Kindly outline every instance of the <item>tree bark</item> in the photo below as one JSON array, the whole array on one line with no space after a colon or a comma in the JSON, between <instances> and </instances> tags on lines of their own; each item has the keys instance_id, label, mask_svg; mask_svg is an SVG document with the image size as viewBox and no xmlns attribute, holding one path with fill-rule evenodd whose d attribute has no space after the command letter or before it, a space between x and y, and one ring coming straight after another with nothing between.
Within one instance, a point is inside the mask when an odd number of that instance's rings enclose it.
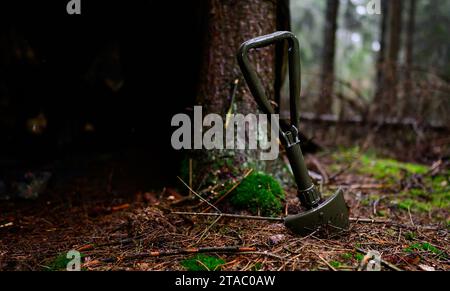
<instances>
[{"instance_id":1,"label":"tree bark","mask_svg":"<svg viewBox=\"0 0 450 291\"><path fill-rule=\"evenodd\" d=\"M204 114L215 113L224 117L231 107L233 113L245 115L251 113L255 114L259 113L258 107L243 78L237 62L236 55L238 49L243 42L252 38L271 33L277 30L277 1L247 0L208 0L208 6L207 35L203 55L203 61L197 97L197 102L202 105ZM273 98L274 94L275 71L275 47L272 46L252 52L251 58L259 76L266 89L267 95ZM257 163L258 151L231 151L227 153L223 151L209 152L203 152L201 158L202 164L197 167L205 171L209 167L203 163L211 164L211 160L219 160L231 157L235 165L240 165L240 169L245 167L245 163ZM234 84L238 78L240 81L234 98L234 105L231 97Z\"/></svg>"},{"instance_id":2,"label":"tree bark","mask_svg":"<svg viewBox=\"0 0 450 291\"><path fill-rule=\"evenodd\" d=\"M382 18L380 24L381 24L380 29L380 39L379 37L380 45L380 49L378 54L377 67L377 84L376 93L374 98L375 102L380 102L382 99L382 95L384 90L383 88L385 68L386 52L386 41L388 24L389 14L389 9L388 0L381 0L382 6Z\"/></svg>"},{"instance_id":3,"label":"tree bark","mask_svg":"<svg viewBox=\"0 0 450 291\"><path fill-rule=\"evenodd\" d=\"M279 43L276 47L275 70L274 95L274 99L281 107L281 94L283 86L284 86L288 70L288 43ZM277 7L277 31L291 31L291 23L290 4L290 0L279 0Z\"/></svg>"},{"instance_id":4,"label":"tree bark","mask_svg":"<svg viewBox=\"0 0 450 291\"><path fill-rule=\"evenodd\" d=\"M241 79L241 73L237 63L236 56L237 50L244 41L255 37L274 32L276 28L276 4L272 1L250 0L209 0L209 6L208 35L206 45L199 89L198 100L204 107L206 112L224 115L230 107L230 89L236 79ZM273 47L262 49L252 55L259 75L266 89L269 96L273 96L273 87L275 76L274 70L275 60ZM257 109L255 101L245 84L241 83L236 94L236 103L237 111L242 114L255 113Z\"/></svg>"},{"instance_id":5,"label":"tree bark","mask_svg":"<svg viewBox=\"0 0 450 291\"><path fill-rule=\"evenodd\" d=\"M323 114L332 112L334 85L335 50L336 52L336 34L338 26L337 22L338 18L339 4L339 0L327 0L326 16L326 21L324 35L324 42L322 72L322 81L321 79L322 89L321 100L319 100L318 105L319 112Z\"/></svg>"},{"instance_id":6,"label":"tree bark","mask_svg":"<svg viewBox=\"0 0 450 291\"><path fill-rule=\"evenodd\" d=\"M388 50L387 65L386 80L387 100L385 100L385 105L388 106L397 103L398 99L398 60L401 44L402 18L402 4L401 0L389 0L391 14L390 19L389 45Z\"/></svg>"},{"instance_id":7,"label":"tree bark","mask_svg":"<svg viewBox=\"0 0 450 291\"><path fill-rule=\"evenodd\" d=\"M407 27L406 46L406 60L405 69L404 92L404 99L405 107L403 111L404 114L409 115L413 114L414 112L412 107L415 102L415 98L413 92L412 67L413 69L414 40L416 16L416 7L417 3L416 0L409 0L408 21Z\"/></svg>"},{"instance_id":8,"label":"tree bark","mask_svg":"<svg viewBox=\"0 0 450 291\"><path fill-rule=\"evenodd\" d=\"M401 44L402 20L402 4L401 0L389 0L387 8L388 11L389 19L386 28L388 32L387 37L387 41L386 52L379 52L383 54L383 62L380 67L381 73L380 71L381 78L377 93L375 100L375 115L384 115L396 112L393 110L388 111L387 108L396 108L391 105L397 105L398 97L398 60ZM387 12L383 11L385 15Z\"/></svg>"}]
</instances>

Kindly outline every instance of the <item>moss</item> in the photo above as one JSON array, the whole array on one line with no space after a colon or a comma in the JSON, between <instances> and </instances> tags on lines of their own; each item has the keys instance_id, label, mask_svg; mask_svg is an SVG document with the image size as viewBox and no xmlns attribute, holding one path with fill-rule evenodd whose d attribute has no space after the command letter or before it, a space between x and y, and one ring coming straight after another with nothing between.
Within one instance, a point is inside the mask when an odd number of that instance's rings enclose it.
<instances>
[{"instance_id":1,"label":"moss","mask_svg":"<svg viewBox=\"0 0 450 291\"><path fill-rule=\"evenodd\" d=\"M438 209L450 209L450 183L448 183L449 176L439 175L441 176L430 177L426 177L423 182L424 186L423 188L410 189L410 190L402 192L400 196L406 197L405 199L397 202L400 209L408 210L408 208L413 211L418 211L427 212L431 210Z\"/></svg>"},{"instance_id":2,"label":"moss","mask_svg":"<svg viewBox=\"0 0 450 291\"><path fill-rule=\"evenodd\" d=\"M335 268L340 268L342 266L341 262L337 261L332 261L331 260L330 265Z\"/></svg>"},{"instance_id":3,"label":"moss","mask_svg":"<svg viewBox=\"0 0 450 291\"><path fill-rule=\"evenodd\" d=\"M342 258L345 260L352 260L353 258L353 254L351 253L344 253L346 254L342 254Z\"/></svg>"},{"instance_id":4,"label":"moss","mask_svg":"<svg viewBox=\"0 0 450 291\"><path fill-rule=\"evenodd\" d=\"M421 243L416 243L409 246L408 248L404 249L404 252L409 253L413 253L417 251L421 251L431 253L438 256L442 258L447 258L447 254L444 252L438 249L434 246L429 243L425 242Z\"/></svg>"},{"instance_id":5,"label":"moss","mask_svg":"<svg viewBox=\"0 0 450 291\"><path fill-rule=\"evenodd\" d=\"M400 209L405 210L416 211L425 212L429 212L432 208L430 204L428 203L421 202L413 199L404 199L406 200L398 201L397 200L397 204Z\"/></svg>"},{"instance_id":6,"label":"moss","mask_svg":"<svg viewBox=\"0 0 450 291\"><path fill-rule=\"evenodd\" d=\"M360 160L362 167L359 168L359 172L363 174L369 174L377 179L385 180L388 182L395 182L401 179L404 172L408 174L424 174L428 172L428 167L422 165L409 163L404 163L391 159L380 159L373 155L364 154L360 158Z\"/></svg>"},{"instance_id":7,"label":"moss","mask_svg":"<svg viewBox=\"0 0 450 291\"><path fill-rule=\"evenodd\" d=\"M378 217L387 217L388 215L388 213L384 210L378 210L376 214L377 214Z\"/></svg>"},{"instance_id":8,"label":"moss","mask_svg":"<svg viewBox=\"0 0 450 291\"><path fill-rule=\"evenodd\" d=\"M450 171L444 174L432 177L427 174L430 169L426 166L418 164L401 162L393 159L379 158L375 153L371 152L361 153L359 148L342 149L332 155L335 162L334 167L336 170L346 166L351 163L355 165L356 173L363 175L368 175L378 180L382 183L389 184L397 186L402 179L416 175L420 180L420 184L417 188L409 189L400 193L397 200L393 201L398 205L399 209L417 212L427 212L439 209L450 209ZM376 197L370 196L362 201L363 206L369 206Z\"/></svg>"},{"instance_id":9,"label":"moss","mask_svg":"<svg viewBox=\"0 0 450 291\"><path fill-rule=\"evenodd\" d=\"M356 253L355 255L355 259L360 262L364 259L364 255L360 253Z\"/></svg>"},{"instance_id":10,"label":"moss","mask_svg":"<svg viewBox=\"0 0 450 291\"><path fill-rule=\"evenodd\" d=\"M46 270L51 271L61 271L66 270L67 266L72 259L68 259L67 257L67 253L61 253L46 266L45 265ZM83 261L83 259L85 256L82 252L80 255L81 261Z\"/></svg>"},{"instance_id":11,"label":"moss","mask_svg":"<svg viewBox=\"0 0 450 291\"><path fill-rule=\"evenodd\" d=\"M359 159L360 155L361 155L359 147L355 147L351 148L341 148L336 152L332 154L332 156L333 160L337 162L337 166L342 163L347 164L351 163L356 160Z\"/></svg>"},{"instance_id":12,"label":"moss","mask_svg":"<svg viewBox=\"0 0 450 291\"><path fill-rule=\"evenodd\" d=\"M358 173L363 174L367 174L377 179L386 180L386 182L395 182L401 179L405 171L408 174L424 174L428 172L429 168L423 165L409 163L405 163L392 159L379 158L374 152L369 151L362 153L358 147L348 149L344 148L333 154L332 157L335 163L330 168L337 170L349 164L356 164Z\"/></svg>"},{"instance_id":13,"label":"moss","mask_svg":"<svg viewBox=\"0 0 450 291\"><path fill-rule=\"evenodd\" d=\"M189 271L217 271L221 269L221 266L225 264L225 260L215 257L211 256L207 256L203 254L199 254L194 257L190 259L182 260L181 265Z\"/></svg>"},{"instance_id":14,"label":"moss","mask_svg":"<svg viewBox=\"0 0 450 291\"><path fill-rule=\"evenodd\" d=\"M257 262L252 268L252 271L260 271L262 269L263 265L261 262Z\"/></svg>"},{"instance_id":15,"label":"moss","mask_svg":"<svg viewBox=\"0 0 450 291\"><path fill-rule=\"evenodd\" d=\"M260 211L262 215L276 215L281 213L282 209L282 200L284 200L285 196L284 192L280 185L272 176L259 172L255 172L242 181L242 182L236 189L230 200L235 207L248 209L255 214Z\"/></svg>"}]
</instances>

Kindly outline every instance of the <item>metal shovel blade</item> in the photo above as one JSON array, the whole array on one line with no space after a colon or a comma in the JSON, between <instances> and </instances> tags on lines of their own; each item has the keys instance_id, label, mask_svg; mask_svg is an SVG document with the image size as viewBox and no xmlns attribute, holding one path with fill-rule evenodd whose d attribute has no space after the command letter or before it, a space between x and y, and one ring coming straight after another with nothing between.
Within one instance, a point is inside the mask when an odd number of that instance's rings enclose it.
<instances>
[{"instance_id":1,"label":"metal shovel blade","mask_svg":"<svg viewBox=\"0 0 450 291\"><path fill-rule=\"evenodd\" d=\"M328 233L333 233L340 232L347 229L349 226L349 211L344 199L343 190L339 189L335 194L317 207L299 214L286 217L284 222L286 227L296 234L303 235L307 235L317 230L324 231Z\"/></svg>"}]
</instances>

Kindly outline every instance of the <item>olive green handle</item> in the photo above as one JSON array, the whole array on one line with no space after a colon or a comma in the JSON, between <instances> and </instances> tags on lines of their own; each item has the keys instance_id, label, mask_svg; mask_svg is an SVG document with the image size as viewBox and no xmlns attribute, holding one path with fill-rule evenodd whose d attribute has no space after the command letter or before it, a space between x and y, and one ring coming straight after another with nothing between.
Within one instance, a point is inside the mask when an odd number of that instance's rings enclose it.
<instances>
[{"instance_id":1,"label":"olive green handle","mask_svg":"<svg viewBox=\"0 0 450 291\"><path fill-rule=\"evenodd\" d=\"M298 187L298 196L303 205L309 209L317 207L321 200L321 194L314 185L310 179L301 149L298 130L299 126L299 103L301 88L301 79L300 52L299 43L295 35L290 32L282 31L252 39L243 43L239 49L237 58L242 72L250 90L262 111L267 114L276 114L267 96L263 85L249 59L249 51L252 49L262 48L283 41L287 41L289 45L289 69L290 91L290 111L291 123L281 119L279 126L281 134L284 143L286 147L287 156L290 162L295 181Z\"/></svg>"},{"instance_id":2,"label":"olive green handle","mask_svg":"<svg viewBox=\"0 0 450 291\"><path fill-rule=\"evenodd\" d=\"M286 31L281 31L249 40L243 43L239 49L237 58L243 74L252 93L261 109L265 114L276 114L267 96L263 85L249 59L249 51L252 49L263 48L282 41L287 41L289 45L289 69L290 91L291 124L298 128L299 122L299 106L301 87L301 77L300 54L299 42L293 33ZM287 130L290 126L286 121L282 121L281 126L282 130Z\"/></svg>"}]
</instances>

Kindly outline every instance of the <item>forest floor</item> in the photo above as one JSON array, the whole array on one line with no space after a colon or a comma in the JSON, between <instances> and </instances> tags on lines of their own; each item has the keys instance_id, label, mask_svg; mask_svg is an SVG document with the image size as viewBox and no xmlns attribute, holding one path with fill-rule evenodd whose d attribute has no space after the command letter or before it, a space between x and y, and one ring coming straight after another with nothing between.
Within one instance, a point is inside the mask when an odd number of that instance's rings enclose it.
<instances>
[{"instance_id":1,"label":"forest floor","mask_svg":"<svg viewBox=\"0 0 450 291\"><path fill-rule=\"evenodd\" d=\"M173 211L191 211L200 212L208 206L197 201L188 205L179 202L188 191L181 183L177 191L168 187L161 191L130 193L111 184L115 180L109 167L99 166L92 175L74 177L65 183L49 187L47 194L36 201L0 202L0 270L64 270L67 264L66 253L73 249L81 252L84 270L243 270L331 270L335 271L358 270L368 258L364 256L370 249L381 253L382 270L450 270L448 234L450 193L449 163L441 160L425 165L421 165L380 158L374 154L353 148L326 152L307 158L310 167L321 176L324 193L332 193L339 187L343 187L353 220L349 229L331 237L320 237L314 233L306 237L299 237L288 231L281 223L273 222L172 214ZM299 210L299 203L293 187L287 191L285 210L291 214ZM224 212L251 214L232 210L225 201L217 206Z\"/></svg>"}]
</instances>

